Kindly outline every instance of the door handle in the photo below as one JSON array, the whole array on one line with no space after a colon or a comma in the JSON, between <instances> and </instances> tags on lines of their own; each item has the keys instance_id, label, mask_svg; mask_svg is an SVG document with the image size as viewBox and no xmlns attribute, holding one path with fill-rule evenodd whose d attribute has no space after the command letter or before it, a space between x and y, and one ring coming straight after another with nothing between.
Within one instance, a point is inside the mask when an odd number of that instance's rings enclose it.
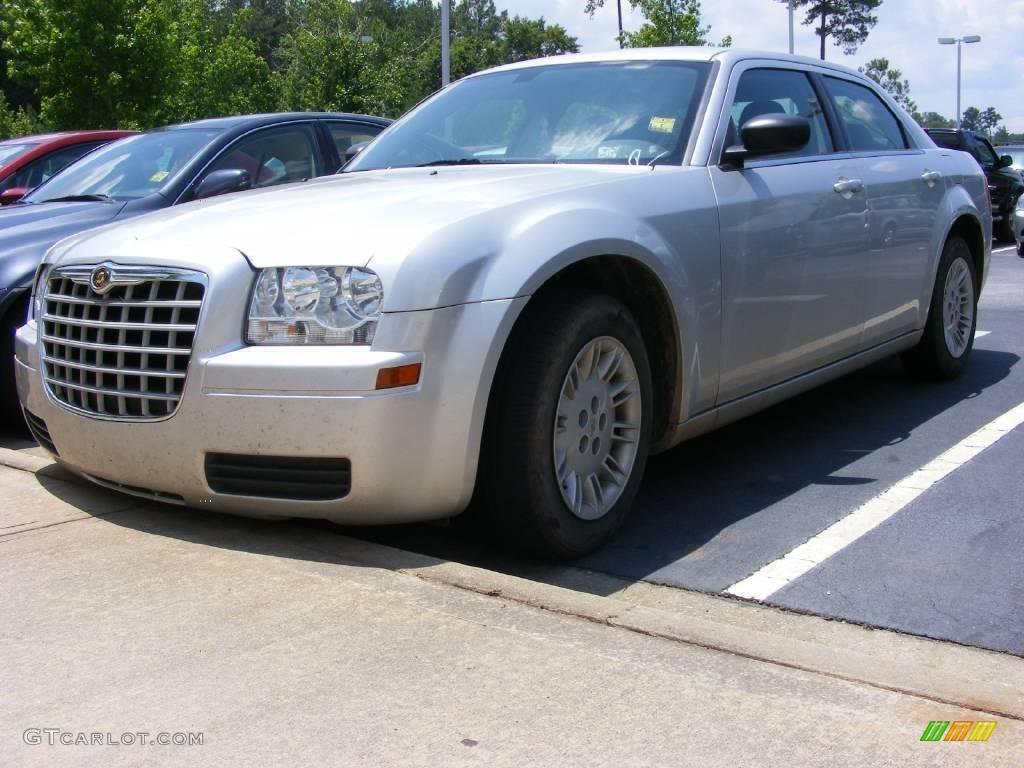
<instances>
[{"instance_id":1,"label":"door handle","mask_svg":"<svg viewBox=\"0 0 1024 768\"><path fill-rule=\"evenodd\" d=\"M926 182L930 187L942 179L942 174L937 171L926 171L921 175L921 179Z\"/></svg>"},{"instance_id":2,"label":"door handle","mask_svg":"<svg viewBox=\"0 0 1024 768\"><path fill-rule=\"evenodd\" d=\"M849 199L854 193L864 192L864 185L862 180L858 179L839 179L833 186L834 191Z\"/></svg>"}]
</instances>

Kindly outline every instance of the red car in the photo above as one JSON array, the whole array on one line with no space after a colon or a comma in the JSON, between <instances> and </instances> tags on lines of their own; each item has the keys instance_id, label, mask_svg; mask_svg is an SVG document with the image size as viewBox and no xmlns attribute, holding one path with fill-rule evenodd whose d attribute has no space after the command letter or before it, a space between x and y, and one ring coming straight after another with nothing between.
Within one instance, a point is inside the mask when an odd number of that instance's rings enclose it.
<instances>
[{"instance_id":1,"label":"red car","mask_svg":"<svg viewBox=\"0 0 1024 768\"><path fill-rule=\"evenodd\" d=\"M0 205L5 205L16 201L32 189L68 165L94 149L113 140L133 135L136 131L116 130L80 131L28 136L0 141Z\"/></svg>"}]
</instances>

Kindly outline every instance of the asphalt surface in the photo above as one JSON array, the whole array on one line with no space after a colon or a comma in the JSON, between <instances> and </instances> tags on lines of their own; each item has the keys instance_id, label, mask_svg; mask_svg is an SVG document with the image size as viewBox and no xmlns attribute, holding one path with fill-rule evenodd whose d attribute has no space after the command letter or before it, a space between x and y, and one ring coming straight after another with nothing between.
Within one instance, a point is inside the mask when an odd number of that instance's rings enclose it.
<instances>
[{"instance_id":1,"label":"asphalt surface","mask_svg":"<svg viewBox=\"0 0 1024 768\"><path fill-rule=\"evenodd\" d=\"M641 581L718 594L811 538L1024 400L1024 262L1008 247L997 248L979 310L979 333L967 373L955 382L936 384L912 381L893 358L653 458L634 512L614 543L573 566L631 581ZM785 608L1024 656L1024 426L1019 428L944 479L890 519L764 601ZM383 529L348 529L347 534L506 572L538 574L526 564L492 553L461 532L426 525ZM552 580L563 580L566 568L545 570Z\"/></svg>"},{"instance_id":2,"label":"asphalt surface","mask_svg":"<svg viewBox=\"0 0 1024 768\"><path fill-rule=\"evenodd\" d=\"M810 539L997 417L1024 402L1024 379L1019 370L1024 351L1024 262L1008 247L997 248L979 312L979 334L967 373L954 383L925 384L906 378L897 360L888 360L651 459L635 511L616 541L598 554L569 566L541 568L493 552L456 526L412 526L345 529L346 534L445 559L564 584L581 570L612 577L606 581L584 580L581 588L596 592L607 582L609 591L631 582L646 582L718 594ZM1024 656L1024 471L1024 427L1020 427L945 478L883 524L766 599L770 605ZM332 527L319 522L302 522L312 531ZM26 443L6 438L2 445L22 449Z\"/></svg>"}]
</instances>

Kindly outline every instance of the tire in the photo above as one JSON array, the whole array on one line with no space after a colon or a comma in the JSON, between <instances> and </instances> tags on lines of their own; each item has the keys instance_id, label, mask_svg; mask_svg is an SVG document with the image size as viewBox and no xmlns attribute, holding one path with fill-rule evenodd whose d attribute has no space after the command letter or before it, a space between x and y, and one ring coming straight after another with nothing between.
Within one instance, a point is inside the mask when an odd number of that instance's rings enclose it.
<instances>
[{"instance_id":1,"label":"tire","mask_svg":"<svg viewBox=\"0 0 1024 768\"><path fill-rule=\"evenodd\" d=\"M972 352L977 320L978 282L973 256L965 240L955 235L946 242L940 261L924 334L917 346L903 354L901 358L906 369L915 376L928 379L949 380L960 376ZM946 333L946 324L955 321L957 330Z\"/></svg>"},{"instance_id":2,"label":"tire","mask_svg":"<svg viewBox=\"0 0 1024 768\"><path fill-rule=\"evenodd\" d=\"M472 515L498 545L547 560L572 560L597 550L614 536L626 517L638 491L648 456L653 408L651 376L646 349L636 322L624 304L606 295L592 294L531 306L502 356L488 408ZM613 426L632 422L633 428Z\"/></svg>"},{"instance_id":3,"label":"tire","mask_svg":"<svg viewBox=\"0 0 1024 768\"><path fill-rule=\"evenodd\" d=\"M24 323L26 317L28 297L26 296L15 301L0 321L0 423L3 433L27 434L28 432L17 396L13 359L14 355L14 338L16 330Z\"/></svg>"},{"instance_id":4,"label":"tire","mask_svg":"<svg viewBox=\"0 0 1024 768\"><path fill-rule=\"evenodd\" d=\"M1007 213L1002 220L996 223L995 230L995 235L997 239L1006 242L1015 243L1016 241L1014 230L1014 226L1015 210L1018 202L1015 199L1011 204Z\"/></svg>"}]
</instances>

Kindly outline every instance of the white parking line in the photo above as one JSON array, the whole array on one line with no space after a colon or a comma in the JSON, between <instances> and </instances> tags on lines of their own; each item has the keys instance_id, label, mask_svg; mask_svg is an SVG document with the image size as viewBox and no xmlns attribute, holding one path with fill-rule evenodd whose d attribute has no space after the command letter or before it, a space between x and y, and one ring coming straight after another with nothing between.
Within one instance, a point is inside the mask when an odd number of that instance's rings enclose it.
<instances>
[{"instance_id":1,"label":"white parking line","mask_svg":"<svg viewBox=\"0 0 1024 768\"><path fill-rule=\"evenodd\" d=\"M988 335L992 332L991 331L983 330L978 330L975 334L975 338L980 338Z\"/></svg>"},{"instance_id":2,"label":"white parking line","mask_svg":"<svg viewBox=\"0 0 1024 768\"><path fill-rule=\"evenodd\" d=\"M976 431L930 462L787 554L726 589L725 593L745 598L762 601L855 541L904 508L933 485L966 463L1024 422L1024 402Z\"/></svg>"},{"instance_id":3,"label":"white parking line","mask_svg":"<svg viewBox=\"0 0 1024 768\"><path fill-rule=\"evenodd\" d=\"M993 248L993 253L999 253L1008 252L1014 250L1016 250L1016 246L1010 245L1012 246L1006 246L998 248Z\"/></svg>"}]
</instances>

